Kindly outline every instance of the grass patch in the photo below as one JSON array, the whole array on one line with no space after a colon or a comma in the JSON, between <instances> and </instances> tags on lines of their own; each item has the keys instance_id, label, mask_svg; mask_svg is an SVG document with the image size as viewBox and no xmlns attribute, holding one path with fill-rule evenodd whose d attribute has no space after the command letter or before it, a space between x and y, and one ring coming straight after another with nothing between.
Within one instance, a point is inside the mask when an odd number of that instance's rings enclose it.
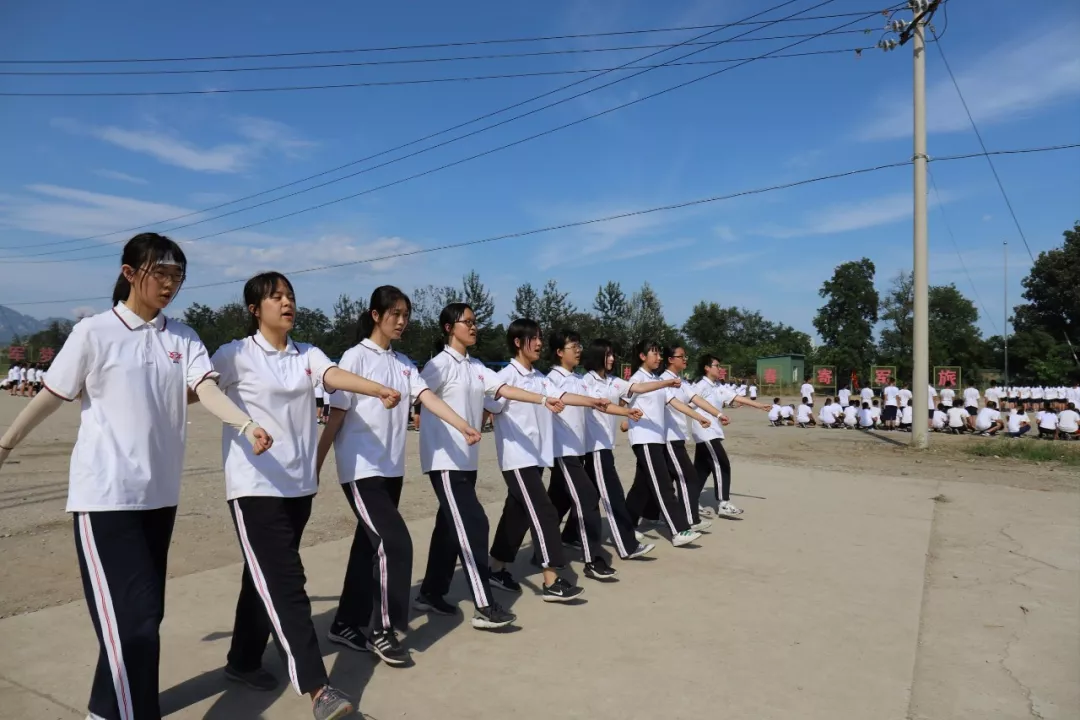
<instances>
[{"instance_id":1,"label":"grass patch","mask_svg":"<svg viewBox=\"0 0 1080 720\"><path fill-rule=\"evenodd\" d=\"M967 445L963 448L967 454L983 457L1012 458L1032 462L1058 462L1066 465L1080 466L1080 442L1038 441L1028 439L998 440L980 442Z\"/></svg>"}]
</instances>

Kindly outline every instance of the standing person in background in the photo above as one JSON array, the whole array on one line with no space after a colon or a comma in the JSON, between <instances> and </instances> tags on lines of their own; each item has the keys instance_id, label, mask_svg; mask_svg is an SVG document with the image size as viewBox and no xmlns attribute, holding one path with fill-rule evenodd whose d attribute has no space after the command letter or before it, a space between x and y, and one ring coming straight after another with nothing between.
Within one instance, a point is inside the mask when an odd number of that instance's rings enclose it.
<instances>
[{"instance_id":1,"label":"standing person in background","mask_svg":"<svg viewBox=\"0 0 1080 720\"><path fill-rule=\"evenodd\" d=\"M969 386L963 390L963 403L968 413L971 415L977 414L980 394L978 389L973 386ZM953 404L949 404L945 406L950 408Z\"/></svg>"},{"instance_id":2,"label":"standing person in background","mask_svg":"<svg viewBox=\"0 0 1080 720\"><path fill-rule=\"evenodd\" d=\"M949 406L953 405L956 394L953 389L953 385L951 381L946 381L940 395L940 402ZM935 409L937 404L935 403Z\"/></svg>"},{"instance_id":3,"label":"standing person in background","mask_svg":"<svg viewBox=\"0 0 1080 720\"><path fill-rule=\"evenodd\" d=\"M324 421L325 393L321 384L315 388L314 392L317 424L322 425Z\"/></svg>"},{"instance_id":4,"label":"standing person in background","mask_svg":"<svg viewBox=\"0 0 1080 720\"><path fill-rule=\"evenodd\" d=\"M874 398L874 394L872 389L867 385L862 388L860 392L860 397L861 403L866 404L870 403Z\"/></svg>"},{"instance_id":5,"label":"standing person in background","mask_svg":"<svg viewBox=\"0 0 1080 720\"><path fill-rule=\"evenodd\" d=\"M213 415L243 436L256 456L272 448L272 436L222 393L204 345L193 330L162 313L180 290L186 276L186 259L178 244L155 232L134 236L124 247L111 310L77 322L53 362L45 389L22 411L0 441L0 466L17 443L64 402L81 397L81 422L71 461L67 511L72 513L78 560L88 607L100 647L89 703L90 718L101 720L161 720L159 698L160 624L163 620L168 552L178 506L186 440L188 396L192 392ZM316 703L318 720L342 717L345 713L319 715ZM351 703L339 707L352 712Z\"/></svg>"},{"instance_id":6,"label":"standing person in background","mask_svg":"<svg viewBox=\"0 0 1080 720\"><path fill-rule=\"evenodd\" d=\"M814 387L808 378L807 381L803 383L800 389L800 395L808 404L812 409L814 405Z\"/></svg>"},{"instance_id":7,"label":"standing person in background","mask_svg":"<svg viewBox=\"0 0 1080 720\"><path fill-rule=\"evenodd\" d=\"M540 326L532 319L520 318L513 321L507 329L507 346L514 359L497 374L503 386L520 394L522 402L488 401L484 407L494 415L495 436L499 465L509 492L491 546L493 584L508 592L521 593L521 588L507 568L515 561L527 532L531 531L535 556L543 572L542 598L544 602L569 602L582 594L585 590L570 583L556 572L567 565L560 536L560 517L543 484L541 470L554 466L554 437L551 412L562 412L566 403L582 407L606 406L606 401L561 391L534 367L543 345ZM593 528L586 528L585 533L594 533Z\"/></svg>"},{"instance_id":8,"label":"standing person in background","mask_svg":"<svg viewBox=\"0 0 1080 720\"><path fill-rule=\"evenodd\" d=\"M330 395L331 417L319 441L317 465L320 471L330 446L334 445L338 479L357 521L337 613L327 635L330 641L359 651L370 650L391 667L408 664L409 654L400 644L394 631L407 629L413 550L408 528L398 509L403 488L409 410L415 403L427 408L433 415L456 429L470 447L480 441L481 434L431 391L410 359L392 349L392 343L400 338L410 320L411 300L397 287L386 285L375 288L358 326L359 343L343 353L341 367L392 389L407 401L386 411L377 398L344 391Z\"/></svg>"},{"instance_id":9,"label":"standing person in background","mask_svg":"<svg viewBox=\"0 0 1080 720\"><path fill-rule=\"evenodd\" d=\"M758 395L758 389L756 383L756 378L752 378L748 391L750 400L756 402Z\"/></svg>"},{"instance_id":10,"label":"standing person in background","mask_svg":"<svg viewBox=\"0 0 1080 720\"><path fill-rule=\"evenodd\" d=\"M838 392L838 400L841 408L845 410L850 404L850 398L851 392L848 386L844 385Z\"/></svg>"},{"instance_id":11,"label":"standing person in background","mask_svg":"<svg viewBox=\"0 0 1080 720\"><path fill-rule=\"evenodd\" d=\"M896 428L899 404L898 397L900 392L896 385L896 379L890 378L888 385L883 389L884 405L881 419L885 430L892 430Z\"/></svg>"},{"instance_id":12,"label":"standing person in background","mask_svg":"<svg viewBox=\"0 0 1080 720\"><path fill-rule=\"evenodd\" d=\"M212 358L228 397L271 430L279 440L268 453L257 457L240 442L237 432L225 428L221 439L228 503L245 562L225 676L258 690L273 690L278 681L262 668L262 657L272 633L285 662L291 685L298 694L311 695L316 717L342 717L353 702L330 686L312 619L304 569L299 549L318 486L317 465L318 421L311 416L316 386L374 397L382 413L399 402L400 392L337 367L318 347L293 341L289 335L295 324L297 306L293 286L282 273L267 272L251 277L244 287L244 301L250 317L249 337L222 345Z\"/></svg>"},{"instance_id":13,"label":"standing person in background","mask_svg":"<svg viewBox=\"0 0 1080 720\"><path fill-rule=\"evenodd\" d=\"M913 394L906 382L899 382L899 393L898 398L900 407L912 404Z\"/></svg>"},{"instance_id":14,"label":"standing person in background","mask_svg":"<svg viewBox=\"0 0 1080 720\"><path fill-rule=\"evenodd\" d=\"M939 395L936 389L932 385L928 385L928 412L927 417L932 419L933 412L937 404Z\"/></svg>"},{"instance_id":15,"label":"standing person in background","mask_svg":"<svg viewBox=\"0 0 1080 720\"><path fill-rule=\"evenodd\" d=\"M470 444L461 432L423 406L421 410L420 439L421 470L429 477L439 501L439 511L432 534L426 572L413 608L446 616L456 615L458 608L445 600L459 555L476 607L471 625L476 629L493 630L511 625L517 617L503 608L491 597L490 568L487 558L489 531L488 518L476 495L479 449L476 443ZM441 311L439 321L444 347L424 367L421 376L428 388L475 429L482 423L485 397L527 397L502 383L497 375L480 361L468 355L468 349L477 342L477 324L473 309L467 303L451 303Z\"/></svg>"}]
</instances>

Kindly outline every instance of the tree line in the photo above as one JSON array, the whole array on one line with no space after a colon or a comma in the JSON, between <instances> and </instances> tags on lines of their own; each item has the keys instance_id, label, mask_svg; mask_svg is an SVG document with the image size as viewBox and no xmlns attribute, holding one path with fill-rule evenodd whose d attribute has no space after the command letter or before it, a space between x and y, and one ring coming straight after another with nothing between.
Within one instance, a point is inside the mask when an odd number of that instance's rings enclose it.
<instances>
[{"instance_id":1,"label":"tree line","mask_svg":"<svg viewBox=\"0 0 1080 720\"><path fill-rule=\"evenodd\" d=\"M855 371L864 381L870 365L894 365L900 378L911 378L913 327L913 280L909 271L894 276L883 295L876 290L874 262L866 258L840 264L818 292L824 301L812 321L822 341L816 348L809 335L785 324L766 319L760 312L710 301L699 301L681 327L667 321L659 296L647 281L628 295L617 281L600 285L589 308L579 308L552 278L540 288L526 282L517 288L507 322L518 317L533 317L546 333L555 328L574 328L587 341L601 336L611 341L622 359L629 363L633 344L641 338L654 338L667 345L683 344L692 357L707 352L721 358L738 378L754 375L758 357L785 354L804 354L808 370L814 364L835 366L840 379ZM1009 377L1012 382L1056 383L1080 379L1080 364L1073 353L1080 324L1080 225L1065 232L1063 246L1041 253L1023 282L1025 303L1014 307L1009 338ZM472 354L485 362L504 362L510 359L505 343L505 323L496 318L494 298L475 271L464 275L460 286L422 286L410 292L413 309L410 323L397 348L422 365L442 346L438 315L447 303L463 301L472 305L478 324L478 340ZM929 288L930 365L962 366L965 378L987 368L1004 369L1004 342L1002 336L983 337L977 325L979 309L953 283ZM367 301L341 294L328 315L320 309L298 307L293 338L319 346L333 358L357 342L357 324ZM184 311L183 321L197 331L211 353L224 343L249 334L249 313L240 301L214 308L197 302ZM48 329L11 344L59 348L70 331L71 323L53 323Z\"/></svg>"}]
</instances>

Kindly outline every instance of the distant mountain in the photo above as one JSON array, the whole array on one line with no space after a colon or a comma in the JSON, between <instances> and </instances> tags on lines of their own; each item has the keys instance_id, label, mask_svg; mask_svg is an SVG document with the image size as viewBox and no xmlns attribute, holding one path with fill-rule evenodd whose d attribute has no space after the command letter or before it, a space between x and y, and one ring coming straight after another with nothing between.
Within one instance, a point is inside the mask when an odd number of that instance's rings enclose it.
<instances>
[{"instance_id":1,"label":"distant mountain","mask_svg":"<svg viewBox=\"0 0 1080 720\"><path fill-rule=\"evenodd\" d=\"M0 344L7 344L15 335L26 336L44 330L54 321L66 321L66 318L57 318L53 317L42 320L25 315L0 304Z\"/></svg>"}]
</instances>

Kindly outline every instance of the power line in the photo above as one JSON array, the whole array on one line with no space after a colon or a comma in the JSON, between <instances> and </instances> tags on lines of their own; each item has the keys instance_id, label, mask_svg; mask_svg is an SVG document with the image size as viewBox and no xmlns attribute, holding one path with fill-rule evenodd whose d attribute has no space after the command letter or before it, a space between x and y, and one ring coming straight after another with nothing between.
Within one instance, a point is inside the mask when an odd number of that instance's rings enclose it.
<instances>
[{"instance_id":1,"label":"power line","mask_svg":"<svg viewBox=\"0 0 1080 720\"><path fill-rule=\"evenodd\" d=\"M937 41L935 44L964 109L970 124L981 148L1019 235L1034 266L1036 260L1007 193L980 132L976 124L954 74L941 46L940 37L932 30ZM1063 330L1062 333L1076 364L1080 367L1080 361L1067 332ZM1062 313L1062 319L1065 325L1068 326L1068 319Z\"/></svg>"},{"instance_id":2,"label":"power line","mask_svg":"<svg viewBox=\"0 0 1080 720\"><path fill-rule=\"evenodd\" d=\"M519 38L496 39L375 47L229 55L178 57L95 59L0 60L0 64L93 64L126 63L188 62L291 57L381 52L504 44L621 36L655 33L721 29L734 26L761 25L766 21L752 21L761 12L744 19L729 23L629 30ZM876 14L877 10L787 18L784 22L798 22Z\"/></svg>"},{"instance_id":3,"label":"power line","mask_svg":"<svg viewBox=\"0 0 1080 720\"><path fill-rule=\"evenodd\" d=\"M27 245L2 247L0 251L86 242L145 229L217 210L313 180L409 147L469 126L601 77L608 72L602 72L593 77L583 78L450 127L324 171L262 191L212 206L150 223L86 237ZM588 93L579 93L495 124L440 143L391 161L396 162L443 146L569 101ZM754 14L736 22L745 22L789 4L795 0L789 0L782 4ZM697 40L733 25L731 23L701 35L689 38L669 49ZM660 50L624 64L644 61L666 51ZM336 179L343 180L358 174L382 167L385 163ZM607 83L588 92L604 89L615 83ZM620 82L637 76L632 74L615 82ZM284 199L294 195L290 194L274 200ZM324 186L320 184L307 189L313 189Z\"/></svg>"},{"instance_id":4,"label":"power line","mask_svg":"<svg viewBox=\"0 0 1080 720\"><path fill-rule=\"evenodd\" d=\"M632 45L598 48L575 48L517 53L425 58L409 58L321 64L253 66L230 68L169 69L165 70L45 71L0 70L0 76L40 77L131 76L157 76L276 71L285 71L437 63L462 61L493 60L613 52L662 48L671 48L671 43L663 44ZM738 39L730 41L741 43L810 37L813 33L802 33ZM878 28L857 28L829 33L830 35L871 34ZM687 42L684 46L707 45L712 44L707 42Z\"/></svg>"},{"instance_id":5,"label":"power line","mask_svg":"<svg viewBox=\"0 0 1080 720\"><path fill-rule=\"evenodd\" d=\"M513 239L661 212L668 211L814 184L820 182L871 173L911 165L912 159L852 170L722 195L714 196L596 218L565 223L484 238L351 261L298 269L287 271L287 275L297 275L414 256ZM96 301L110 299L110 295L40 301L0 303L9 307ZM1080 143L1075 143L1034 148L994 151L994 155L1028 154L1080 148ZM242 283L243 279L228 280L189 286L188 290L202 289ZM935 158L930 162L945 162L982 157L981 152Z\"/></svg>"},{"instance_id":6,"label":"power line","mask_svg":"<svg viewBox=\"0 0 1080 720\"><path fill-rule=\"evenodd\" d=\"M697 82L807 42L814 38L807 38L767 52L763 55L740 62L697 78L614 107L506 144L421 172L340 198L243 226L202 236L188 241L193 242L287 218L410 181L529 141L558 131ZM652 71L652 69L646 69L626 77L618 79L506 119L439 143L358 171L249 206L241 208L164 230L168 232L194 226L287 199L384 167L509 123L548 108L556 106ZM76 252L90 248L74 248L67 250L51 251L18 256L22 258ZM13 260L17 263L39 264L91 259L104 256L90 256L68 260L37 261ZM703 51L699 49L672 59L668 63L680 60ZM99 247L127 242L125 238L96 245ZM816 7L835 1L835 0L825 0ZM856 19L840 26L849 25L860 21ZM756 31L752 29L743 33L743 35ZM795 0L788 0L784 5L789 4Z\"/></svg>"},{"instance_id":7,"label":"power line","mask_svg":"<svg viewBox=\"0 0 1080 720\"><path fill-rule=\"evenodd\" d=\"M713 64L735 62L754 58L706 60L645 65L628 65L610 68L575 69L525 72L472 76L328 84L247 88L233 88L190 90L57 92L0 92L0 97L50 97L126 97L215 95L248 93L306 91L434 84L456 82L467 82L619 71L639 69ZM796 54L771 56L766 59L815 55L860 53L865 50L871 50L873 45ZM819 34L799 37L818 38ZM715 45L715 43L694 43L701 45Z\"/></svg>"},{"instance_id":8,"label":"power line","mask_svg":"<svg viewBox=\"0 0 1080 720\"><path fill-rule=\"evenodd\" d=\"M964 273L968 280L985 318L991 325L994 329L996 334L1000 334L998 327L990 314L986 309L985 305L971 276L966 266L944 209L944 205L934 175L928 171L933 191L937 200L938 209L942 219L957 255Z\"/></svg>"}]
</instances>

